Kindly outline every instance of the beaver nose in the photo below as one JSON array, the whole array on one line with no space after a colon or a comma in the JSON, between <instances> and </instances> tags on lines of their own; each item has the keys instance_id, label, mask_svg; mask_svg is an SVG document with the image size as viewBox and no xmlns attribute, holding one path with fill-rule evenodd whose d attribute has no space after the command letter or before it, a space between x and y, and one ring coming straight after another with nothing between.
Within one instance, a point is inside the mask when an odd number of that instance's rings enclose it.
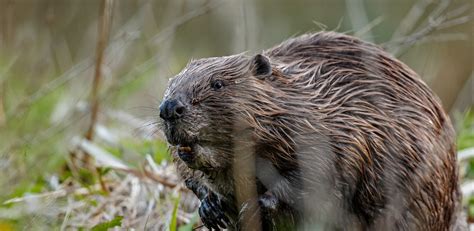
<instances>
[{"instance_id":1,"label":"beaver nose","mask_svg":"<svg viewBox=\"0 0 474 231\"><path fill-rule=\"evenodd\" d=\"M180 101L176 100L165 100L160 106L160 117L165 120L169 121L181 118L185 111L185 107L184 106Z\"/></svg>"}]
</instances>

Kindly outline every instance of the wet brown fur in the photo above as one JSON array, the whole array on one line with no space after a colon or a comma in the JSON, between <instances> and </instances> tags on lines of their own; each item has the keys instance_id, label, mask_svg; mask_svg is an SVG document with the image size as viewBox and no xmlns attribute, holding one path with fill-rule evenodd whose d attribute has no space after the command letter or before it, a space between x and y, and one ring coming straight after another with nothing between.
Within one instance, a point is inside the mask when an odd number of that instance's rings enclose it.
<instances>
[{"instance_id":1,"label":"wet brown fur","mask_svg":"<svg viewBox=\"0 0 474 231\"><path fill-rule=\"evenodd\" d=\"M324 227L335 228L386 230L444 230L460 228L463 221L460 215L460 200L453 128L438 99L411 69L378 47L350 36L332 32L321 32L292 38L262 53L271 62L272 74L263 78L253 75L253 58L243 54L192 61L177 77L171 80L165 98L177 97L186 102L190 112L172 131L166 126L167 135L176 141L191 140L199 144L198 160L195 166L186 165L173 153L179 171L184 179L195 179L224 197L232 197L238 180L233 178L232 159L237 155L234 151L239 142L240 130L234 125L238 121L244 123L243 129L251 132L258 167L263 173L256 172L259 181L280 200L294 208L301 220L306 220L311 224L324 223ZM224 89L214 91L208 86L217 79L223 80Z\"/></svg>"}]
</instances>

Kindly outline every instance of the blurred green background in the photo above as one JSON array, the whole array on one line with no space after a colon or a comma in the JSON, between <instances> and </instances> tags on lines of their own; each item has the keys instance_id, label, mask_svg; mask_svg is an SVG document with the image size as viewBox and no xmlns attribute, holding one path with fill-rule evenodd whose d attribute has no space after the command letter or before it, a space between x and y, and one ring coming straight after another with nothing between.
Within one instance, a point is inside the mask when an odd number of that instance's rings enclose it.
<instances>
[{"instance_id":1,"label":"blurred green background","mask_svg":"<svg viewBox=\"0 0 474 231\"><path fill-rule=\"evenodd\" d=\"M180 71L191 58L228 55L248 51L255 54L293 36L324 29L348 33L381 45L415 70L438 95L457 129L459 149L468 150L462 166L462 175L467 186L474 177L474 161L469 161L474 145L474 112L468 112L474 101L473 42L472 2L468 0L311 0L227 0L223 1L195 0L124 0L108 1L111 14L110 33L102 67L102 80L99 87L99 112L94 139L85 144L81 143L90 123L91 93L94 73L101 0L0 0L0 230L31 229L87 229L122 216L125 220L118 222L124 227L171 229L178 227L188 230L196 222L195 203L187 193L171 187L149 189L163 192L157 196L149 192L142 195L154 200L145 219L138 215L141 210L134 204L125 204L132 210L137 221L127 220L127 213L110 206L110 199L118 196L106 186L129 180L130 171L138 180L141 189L162 183L160 179L152 179L146 173L154 172L154 178L163 175L174 184L178 182L170 166L166 145L156 127L158 105L169 78ZM92 145L125 165L127 171L117 171L109 158L97 166L94 160L102 158L86 145ZM439 18L446 20L414 43L407 39L428 28ZM11 202L6 200L41 194L43 197ZM69 187L69 191L61 196L45 194ZM77 195L80 187L88 189L86 193ZM474 205L470 212L470 219L474 218ZM103 208L93 213L91 207ZM157 215L151 216L155 210L161 210ZM473 201L466 197L466 203Z\"/></svg>"}]
</instances>

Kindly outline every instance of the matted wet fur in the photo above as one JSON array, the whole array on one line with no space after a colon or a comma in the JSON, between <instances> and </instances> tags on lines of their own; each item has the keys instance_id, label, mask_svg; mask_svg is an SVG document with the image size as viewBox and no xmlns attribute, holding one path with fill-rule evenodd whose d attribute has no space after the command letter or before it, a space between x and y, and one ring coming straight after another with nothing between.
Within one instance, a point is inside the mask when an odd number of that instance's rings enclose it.
<instances>
[{"instance_id":1,"label":"matted wet fur","mask_svg":"<svg viewBox=\"0 0 474 231\"><path fill-rule=\"evenodd\" d=\"M242 214L248 211L258 217L262 230L287 229L408 230L455 230L466 228L461 210L455 150L454 132L450 121L440 105L440 101L411 69L378 47L350 36L332 32L319 32L290 39L275 47L255 56L248 56L244 54L195 60L191 61L184 70L171 80L162 102L177 101L181 108L176 117L167 117L162 126L169 142L178 171L187 184L202 201L199 211L203 223L210 229L228 228L242 230Z\"/></svg>"}]
</instances>

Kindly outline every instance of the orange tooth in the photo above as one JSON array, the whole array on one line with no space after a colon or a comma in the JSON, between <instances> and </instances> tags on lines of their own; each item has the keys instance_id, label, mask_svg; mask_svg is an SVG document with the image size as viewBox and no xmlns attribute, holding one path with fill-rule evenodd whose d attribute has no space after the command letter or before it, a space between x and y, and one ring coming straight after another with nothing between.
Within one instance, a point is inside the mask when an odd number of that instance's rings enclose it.
<instances>
[{"instance_id":1,"label":"orange tooth","mask_svg":"<svg viewBox=\"0 0 474 231\"><path fill-rule=\"evenodd\" d=\"M179 151L187 152L191 152L193 150L189 147L181 147L180 146Z\"/></svg>"}]
</instances>

